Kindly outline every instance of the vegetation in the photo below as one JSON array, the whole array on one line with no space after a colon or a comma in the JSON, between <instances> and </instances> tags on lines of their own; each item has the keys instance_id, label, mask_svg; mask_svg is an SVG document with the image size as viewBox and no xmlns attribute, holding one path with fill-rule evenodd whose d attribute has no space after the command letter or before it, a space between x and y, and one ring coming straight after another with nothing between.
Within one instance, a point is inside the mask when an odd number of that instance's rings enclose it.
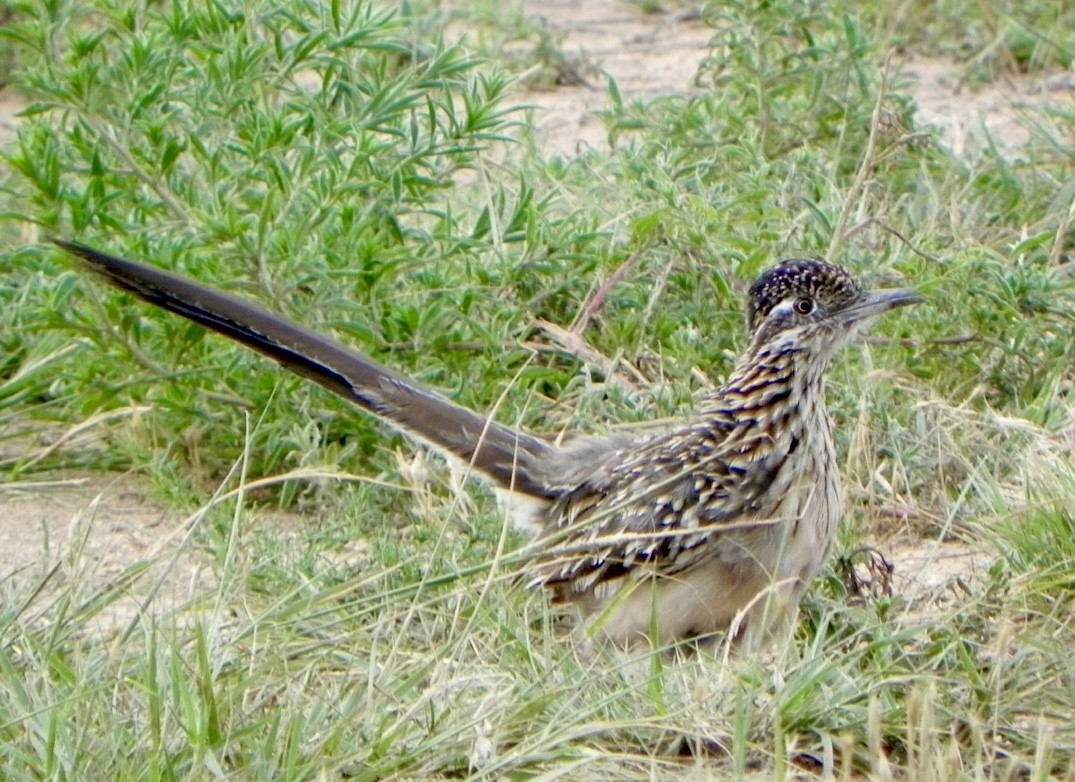
<instances>
[{"instance_id":1,"label":"vegetation","mask_svg":"<svg viewBox=\"0 0 1075 782\"><path fill-rule=\"evenodd\" d=\"M1014 147L995 139L957 155L924 126L893 51L956 58L967 88L1071 67L1075 22L1062 4L723 3L701 10L714 35L691 94L641 100L608 83L608 148L563 159L527 143L533 74L546 89L566 61L547 25L484 0L462 6L257 0L229 3L22 0L0 5L0 57L30 104L0 166L0 461L8 487L32 488L79 469L144 474L159 502L191 513L157 552L116 574L91 573L78 546L57 565L6 574L0 606L0 777L14 779L338 778L643 779L821 776L926 779L1075 779L1075 554L1073 168L1071 110L1027 111L1030 140ZM778 257L820 253L880 283L902 281L929 295L933 305L886 317L865 349L848 351L831 373L829 399L837 423L850 507L840 558L809 595L793 649L755 661L667 650L629 661L564 636L555 608L512 578L520 548L488 497L334 399L231 345L82 278L43 239L68 236L241 292L350 342L472 406L549 437L684 414L701 388L720 381L743 342L741 296L752 277ZM979 565L923 587L930 573L895 572L895 588L866 546L914 546L913 562L936 563L937 552L977 550ZM179 603L164 599L182 556L210 566L213 582ZM94 629L134 596L139 607L113 635ZM558 338L592 310L580 332L587 359L578 359ZM273 507L290 509L286 524L263 524ZM594 292L619 273L599 309Z\"/></svg>"}]
</instances>

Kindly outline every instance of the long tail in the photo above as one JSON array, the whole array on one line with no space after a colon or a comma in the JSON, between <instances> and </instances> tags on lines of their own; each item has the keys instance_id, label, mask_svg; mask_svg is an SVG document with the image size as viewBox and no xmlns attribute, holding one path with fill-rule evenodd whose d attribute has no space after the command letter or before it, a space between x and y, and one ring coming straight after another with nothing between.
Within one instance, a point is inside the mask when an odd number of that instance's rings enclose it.
<instances>
[{"instance_id":1,"label":"long tail","mask_svg":"<svg viewBox=\"0 0 1075 782\"><path fill-rule=\"evenodd\" d=\"M549 494L534 477L534 463L552 447L547 442L499 424L457 404L324 335L318 334L254 303L157 268L108 255L80 244L54 239L56 244L114 285L150 303L191 320L247 346L279 362L285 368L311 380L373 414L459 458L492 481L498 488L542 498Z\"/></svg>"}]
</instances>

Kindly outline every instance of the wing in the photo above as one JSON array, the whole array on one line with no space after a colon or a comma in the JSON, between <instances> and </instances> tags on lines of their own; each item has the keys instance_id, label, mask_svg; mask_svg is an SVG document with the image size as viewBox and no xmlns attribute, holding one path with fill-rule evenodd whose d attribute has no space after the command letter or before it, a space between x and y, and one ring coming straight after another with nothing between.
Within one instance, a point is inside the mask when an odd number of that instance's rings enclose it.
<instances>
[{"instance_id":1,"label":"wing","mask_svg":"<svg viewBox=\"0 0 1075 782\"><path fill-rule=\"evenodd\" d=\"M541 539L546 547L531 565L531 584L552 587L569 584L574 591L584 591L596 584L634 571L672 575L690 566L708 551L707 541L715 535L730 533L735 520L764 513L764 496L776 472L770 450L738 442L731 418L709 417L685 429L620 448L597 464L586 479L558 497L548 511L549 523ZM755 458L741 458L742 454L752 454Z\"/></svg>"}]
</instances>

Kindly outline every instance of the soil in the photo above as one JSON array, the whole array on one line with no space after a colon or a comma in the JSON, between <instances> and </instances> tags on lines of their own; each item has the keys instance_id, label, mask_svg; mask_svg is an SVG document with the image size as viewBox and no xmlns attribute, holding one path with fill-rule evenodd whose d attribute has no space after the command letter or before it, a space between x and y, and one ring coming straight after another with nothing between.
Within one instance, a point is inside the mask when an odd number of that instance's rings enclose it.
<instances>
[{"instance_id":1,"label":"soil","mask_svg":"<svg viewBox=\"0 0 1075 782\"><path fill-rule=\"evenodd\" d=\"M213 584L212 566L182 544L189 521L178 511L151 500L145 477L88 473L0 484L0 542L4 555L0 571L0 598L20 602L39 584L44 596L74 578L86 594L106 584L123 583L123 574L132 564L148 560L157 562L149 577L130 585L130 597L100 616L100 631L110 633L129 626L153 589L157 609L182 602ZM540 18L567 58L557 65L559 85L529 90L522 98L534 107L535 141L547 152L567 156L608 144L601 120L594 114L608 103L607 77L614 78L625 99L691 92L693 77L712 33L694 13L679 11L652 13L610 0L527 2L531 18ZM951 62L909 58L899 64L900 75L910 82L917 105L916 130L932 125L936 138L960 154L971 155L991 137L1015 155L1029 137L1025 118L1050 101L1066 100L1072 86L1069 78L1003 82L972 91L963 84L963 73ZM879 533L871 543L894 564L892 587L918 605L951 597L956 583L971 580L988 566L989 554L968 544L924 539L919 532L901 528ZM0 90L0 145L10 144L23 99L9 90ZM26 614L46 613L49 601L36 599ZM273 526L289 523L277 517Z\"/></svg>"}]
</instances>

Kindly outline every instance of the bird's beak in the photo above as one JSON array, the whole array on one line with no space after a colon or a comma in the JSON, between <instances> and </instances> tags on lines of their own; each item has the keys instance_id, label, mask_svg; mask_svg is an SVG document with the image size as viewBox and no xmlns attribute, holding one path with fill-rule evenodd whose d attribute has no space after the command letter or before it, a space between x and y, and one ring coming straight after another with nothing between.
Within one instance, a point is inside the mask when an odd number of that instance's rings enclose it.
<instances>
[{"instance_id":1,"label":"bird's beak","mask_svg":"<svg viewBox=\"0 0 1075 782\"><path fill-rule=\"evenodd\" d=\"M913 305L924 302L926 298L915 291L907 289L887 289L885 290L864 291L857 300L839 314L840 319L848 325L868 319L898 307Z\"/></svg>"}]
</instances>

